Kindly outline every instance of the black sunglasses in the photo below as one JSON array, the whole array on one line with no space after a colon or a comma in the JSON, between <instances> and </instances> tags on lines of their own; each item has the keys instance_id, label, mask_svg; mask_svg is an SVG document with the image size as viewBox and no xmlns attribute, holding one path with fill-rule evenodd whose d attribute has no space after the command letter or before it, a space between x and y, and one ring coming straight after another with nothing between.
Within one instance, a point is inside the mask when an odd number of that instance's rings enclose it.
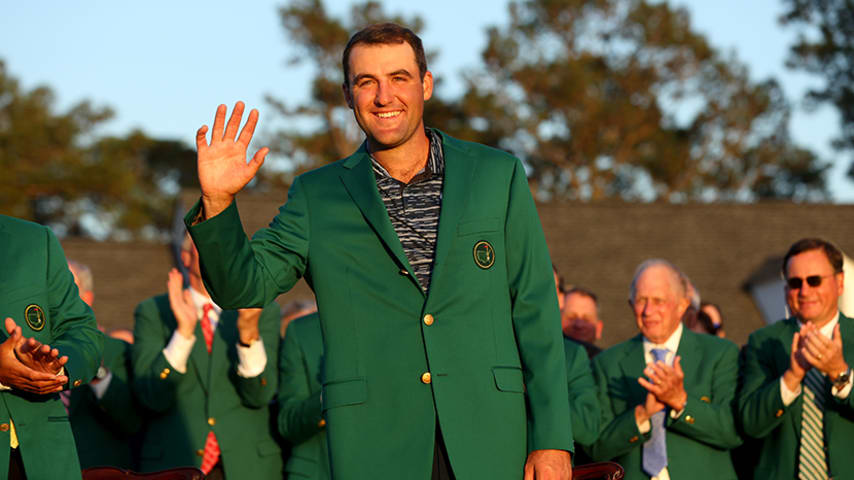
<instances>
[{"instance_id":1,"label":"black sunglasses","mask_svg":"<svg viewBox=\"0 0 854 480\"><path fill-rule=\"evenodd\" d=\"M819 287L824 279L825 278L833 276L832 274L823 276L819 275L814 275L808 276L804 278L798 277L791 277L786 279L786 283L789 289L796 290L800 289L803 285L804 279L810 287Z\"/></svg>"}]
</instances>

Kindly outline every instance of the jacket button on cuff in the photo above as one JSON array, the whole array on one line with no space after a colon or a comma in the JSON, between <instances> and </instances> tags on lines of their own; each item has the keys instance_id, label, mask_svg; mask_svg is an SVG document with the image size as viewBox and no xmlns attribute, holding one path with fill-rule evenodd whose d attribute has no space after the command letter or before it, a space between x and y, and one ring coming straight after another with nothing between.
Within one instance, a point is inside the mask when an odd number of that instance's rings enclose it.
<instances>
[{"instance_id":1,"label":"jacket button on cuff","mask_svg":"<svg viewBox=\"0 0 854 480\"><path fill-rule=\"evenodd\" d=\"M261 386L266 386L267 384L266 378L261 378L260 382Z\"/></svg>"},{"instance_id":2,"label":"jacket button on cuff","mask_svg":"<svg viewBox=\"0 0 854 480\"><path fill-rule=\"evenodd\" d=\"M202 457L204 456L204 451L203 449L199 449L195 452L197 456Z\"/></svg>"},{"instance_id":3,"label":"jacket button on cuff","mask_svg":"<svg viewBox=\"0 0 854 480\"><path fill-rule=\"evenodd\" d=\"M431 382L431 374L428 372L424 372L421 377L421 381L425 384L430 384Z\"/></svg>"},{"instance_id":4,"label":"jacket button on cuff","mask_svg":"<svg viewBox=\"0 0 854 480\"><path fill-rule=\"evenodd\" d=\"M5 432L9 431L10 428L8 423L3 423L1 424L0 425L0 432Z\"/></svg>"},{"instance_id":5,"label":"jacket button on cuff","mask_svg":"<svg viewBox=\"0 0 854 480\"><path fill-rule=\"evenodd\" d=\"M165 368L161 371L160 376L161 379L166 379L167 377L171 372L169 368Z\"/></svg>"},{"instance_id":6,"label":"jacket button on cuff","mask_svg":"<svg viewBox=\"0 0 854 480\"><path fill-rule=\"evenodd\" d=\"M216 423L216 422L215 418L211 417L207 419L207 421L210 426L214 426Z\"/></svg>"},{"instance_id":7,"label":"jacket button on cuff","mask_svg":"<svg viewBox=\"0 0 854 480\"><path fill-rule=\"evenodd\" d=\"M685 421L689 424L693 425L695 423L695 419L691 415L687 415L685 418Z\"/></svg>"},{"instance_id":8,"label":"jacket button on cuff","mask_svg":"<svg viewBox=\"0 0 854 480\"><path fill-rule=\"evenodd\" d=\"M324 427L325 427L326 423L325 419L320 419L320 420L317 425L321 428Z\"/></svg>"},{"instance_id":9,"label":"jacket button on cuff","mask_svg":"<svg viewBox=\"0 0 854 480\"><path fill-rule=\"evenodd\" d=\"M784 411L783 409L780 409L775 412L775 417L779 418L780 417L783 415Z\"/></svg>"},{"instance_id":10,"label":"jacket button on cuff","mask_svg":"<svg viewBox=\"0 0 854 480\"><path fill-rule=\"evenodd\" d=\"M424 316L423 320L425 325L429 326L433 324L434 320L434 317L430 314L428 314Z\"/></svg>"},{"instance_id":11,"label":"jacket button on cuff","mask_svg":"<svg viewBox=\"0 0 854 480\"><path fill-rule=\"evenodd\" d=\"M634 436L629 439L629 443L634 443L638 441L639 439L639 437L638 436Z\"/></svg>"},{"instance_id":12,"label":"jacket button on cuff","mask_svg":"<svg viewBox=\"0 0 854 480\"><path fill-rule=\"evenodd\" d=\"M78 387L82 384L82 380L78 379L73 382L73 387Z\"/></svg>"},{"instance_id":13,"label":"jacket button on cuff","mask_svg":"<svg viewBox=\"0 0 854 480\"><path fill-rule=\"evenodd\" d=\"M700 399L701 401L707 403L711 403L711 399L707 396L704 396L700 397Z\"/></svg>"}]
</instances>

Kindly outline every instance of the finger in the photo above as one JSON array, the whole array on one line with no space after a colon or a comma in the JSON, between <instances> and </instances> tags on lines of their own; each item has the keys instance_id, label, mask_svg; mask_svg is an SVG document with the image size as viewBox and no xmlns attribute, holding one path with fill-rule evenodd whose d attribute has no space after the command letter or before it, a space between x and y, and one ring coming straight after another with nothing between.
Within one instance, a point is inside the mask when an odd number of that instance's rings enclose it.
<instances>
[{"instance_id":1,"label":"finger","mask_svg":"<svg viewBox=\"0 0 854 480\"><path fill-rule=\"evenodd\" d=\"M222 139L225 120L225 116L227 111L226 105L220 104L217 108L211 134L211 145L218 142Z\"/></svg>"},{"instance_id":2,"label":"finger","mask_svg":"<svg viewBox=\"0 0 854 480\"><path fill-rule=\"evenodd\" d=\"M58 363L60 367L64 367L67 364L68 360L68 356L63 356L58 358L57 363Z\"/></svg>"},{"instance_id":3,"label":"finger","mask_svg":"<svg viewBox=\"0 0 854 480\"><path fill-rule=\"evenodd\" d=\"M524 469L524 480L535 480L533 467L530 462L526 462Z\"/></svg>"},{"instance_id":4,"label":"finger","mask_svg":"<svg viewBox=\"0 0 854 480\"><path fill-rule=\"evenodd\" d=\"M817 357L817 356L812 354L808 349L804 349L800 351L802 356L812 367L818 367L821 363Z\"/></svg>"},{"instance_id":5,"label":"finger","mask_svg":"<svg viewBox=\"0 0 854 480\"><path fill-rule=\"evenodd\" d=\"M194 301L191 293L189 289L185 289L187 290L183 290L183 297L185 304L185 305L189 306L194 305Z\"/></svg>"},{"instance_id":6,"label":"finger","mask_svg":"<svg viewBox=\"0 0 854 480\"><path fill-rule=\"evenodd\" d=\"M16 328L17 326L13 319L11 317L7 317L5 320L5 326L7 333L11 336Z\"/></svg>"},{"instance_id":7,"label":"finger","mask_svg":"<svg viewBox=\"0 0 854 480\"><path fill-rule=\"evenodd\" d=\"M257 151L249 163L248 166L253 177L254 177L258 170L263 164L266 156L269 152L269 148L263 147Z\"/></svg>"},{"instance_id":8,"label":"finger","mask_svg":"<svg viewBox=\"0 0 854 480\"><path fill-rule=\"evenodd\" d=\"M204 125L198 129L196 135L196 141L197 151L201 151L207 148L208 144L207 143L206 135L208 130L208 125Z\"/></svg>"},{"instance_id":9,"label":"finger","mask_svg":"<svg viewBox=\"0 0 854 480\"><path fill-rule=\"evenodd\" d=\"M237 132L240 126L245 105L242 101L236 102L226 127L223 139L227 141L233 141L237 135ZM257 112L256 117L257 119Z\"/></svg>"},{"instance_id":10,"label":"finger","mask_svg":"<svg viewBox=\"0 0 854 480\"><path fill-rule=\"evenodd\" d=\"M241 131L240 135L237 141L247 147L251 141L259 118L259 113L257 109L252 109L249 114L246 123ZM242 106L241 111L242 113Z\"/></svg>"},{"instance_id":11,"label":"finger","mask_svg":"<svg viewBox=\"0 0 854 480\"><path fill-rule=\"evenodd\" d=\"M674 360L674 363L673 368L676 375L680 378L684 378L684 373L681 366L681 356L676 356Z\"/></svg>"},{"instance_id":12,"label":"finger","mask_svg":"<svg viewBox=\"0 0 854 480\"><path fill-rule=\"evenodd\" d=\"M661 388L646 379L641 377L642 378L638 378L638 381L641 386L654 395L657 395L661 393Z\"/></svg>"},{"instance_id":13,"label":"finger","mask_svg":"<svg viewBox=\"0 0 854 480\"><path fill-rule=\"evenodd\" d=\"M842 344L841 334L840 330L840 326L838 322L837 324L833 330L832 339L833 343L841 348Z\"/></svg>"}]
</instances>

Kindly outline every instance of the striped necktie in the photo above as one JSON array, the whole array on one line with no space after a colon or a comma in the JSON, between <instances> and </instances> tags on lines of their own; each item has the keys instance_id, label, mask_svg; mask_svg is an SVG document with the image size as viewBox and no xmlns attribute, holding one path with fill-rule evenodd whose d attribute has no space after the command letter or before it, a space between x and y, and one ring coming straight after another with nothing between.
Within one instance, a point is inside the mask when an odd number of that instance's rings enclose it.
<instances>
[{"instance_id":1,"label":"striped necktie","mask_svg":"<svg viewBox=\"0 0 854 480\"><path fill-rule=\"evenodd\" d=\"M665 417L666 408L653 414L650 419L651 425L651 438L644 443L642 453L642 465L644 472L653 477L657 476L668 464L667 457L666 440ZM668 349L664 348L653 348L651 352L656 362L660 361L666 363Z\"/></svg>"},{"instance_id":2,"label":"striped necktie","mask_svg":"<svg viewBox=\"0 0 854 480\"><path fill-rule=\"evenodd\" d=\"M202 462L200 468L206 476L218 462L221 453L216 436L212 428L208 433L204 448ZM203 313L200 322L208 353L211 354L214 331L209 316L213 308L213 304L207 303L203 307Z\"/></svg>"},{"instance_id":3,"label":"striped necktie","mask_svg":"<svg viewBox=\"0 0 854 480\"><path fill-rule=\"evenodd\" d=\"M801 438L799 450L799 480L827 480L828 476L823 427L823 410L827 395L825 378L817 369L813 368L806 373L803 384L803 408L801 424Z\"/></svg>"}]
</instances>

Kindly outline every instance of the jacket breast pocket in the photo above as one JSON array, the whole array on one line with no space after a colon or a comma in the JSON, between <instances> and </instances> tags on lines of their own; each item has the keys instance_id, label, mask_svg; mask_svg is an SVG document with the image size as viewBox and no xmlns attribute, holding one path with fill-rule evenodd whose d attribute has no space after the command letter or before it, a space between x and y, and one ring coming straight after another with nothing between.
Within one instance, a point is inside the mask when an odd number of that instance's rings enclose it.
<instances>
[{"instance_id":1,"label":"jacket breast pocket","mask_svg":"<svg viewBox=\"0 0 854 480\"><path fill-rule=\"evenodd\" d=\"M329 409L344 406L361 404L367 400L367 383L365 377L359 377L350 379L329 381L323 385L322 396L322 410L325 411Z\"/></svg>"},{"instance_id":2,"label":"jacket breast pocket","mask_svg":"<svg viewBox=\"0 0 854 480\"><path fill-rule=\"evenodd\" d=\"M463 236L477 234L481 234L500 231L501 225L501 218L497 217L488 217L486 218L482 218L462 221L458 224L457 231L458 236Z\"/></svg>"}]
</instances>

